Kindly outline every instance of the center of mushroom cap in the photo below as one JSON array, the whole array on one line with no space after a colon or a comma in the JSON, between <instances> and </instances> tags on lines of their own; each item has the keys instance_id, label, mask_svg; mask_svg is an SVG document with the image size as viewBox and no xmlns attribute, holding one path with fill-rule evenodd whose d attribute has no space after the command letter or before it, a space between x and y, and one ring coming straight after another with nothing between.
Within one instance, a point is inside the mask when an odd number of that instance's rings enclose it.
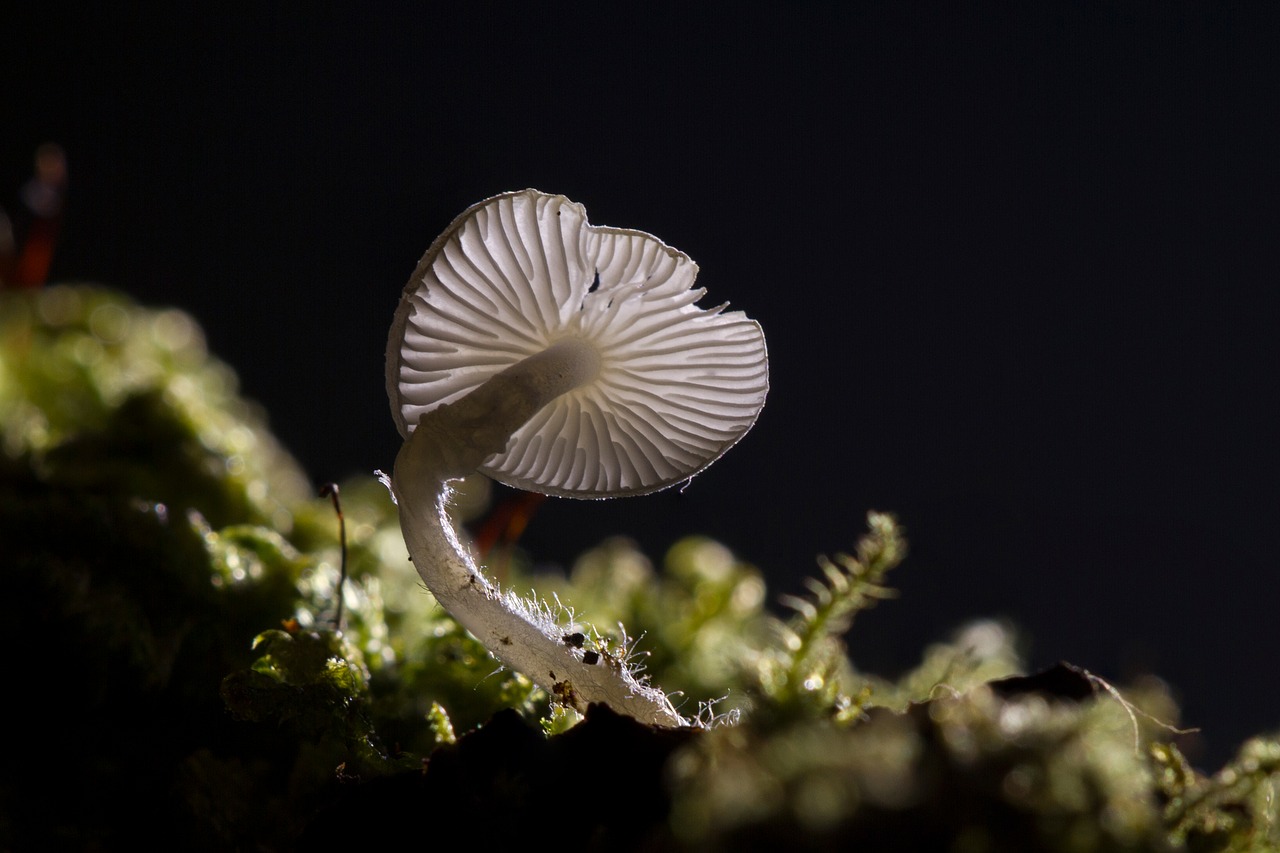
<instances>
[{"instance_id":1,"label":"center of mushroom cap","mask_svg":"<svg viewBox=\"0 0 1280 853\"><path fill-rule=\"evenodd\" d=\"M566 337L555 342L543 350L523 360L516 367L537 391L543 405L566 393L591 382L598 376L601 366L600 354L595 345L581 337Z\"/></svg>"}]
</instances>

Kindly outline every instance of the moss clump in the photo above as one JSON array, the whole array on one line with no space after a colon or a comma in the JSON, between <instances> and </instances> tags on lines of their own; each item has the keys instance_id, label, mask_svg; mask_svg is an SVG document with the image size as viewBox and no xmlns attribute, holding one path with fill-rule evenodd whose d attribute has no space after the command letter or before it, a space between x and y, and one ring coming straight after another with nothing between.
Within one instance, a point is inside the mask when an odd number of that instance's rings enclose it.
<instances>
[{"instance_id":1,"label":"moss clump","mask_svg":"<svg viewBox=\"0 0 1280 853\"><path fill-rule=\"evenodd\" d=\"M1027 677L1009 627L980 621L926 650L917 668L894 682L857 670L842 641L857 613L888 596L887 575L906 554L902 531L890 515L874 513L854 552L824 561L806 593L776 615L759 572L718 543L695 537L676 543L659 569L625 540L602 542L562 577L532 576L517 551L489 555L509 585L572 603L581 621L603 627L565 638L601 659L643 658L654 681L682 697L704 726L675 732L650 729L596 707L582 719L495 662L419 587L387 493L371 476L342 484L349 580L339 589L341 550L333 511L269 434L261 413L236 395L233 372L207 356L197 324L177 311L148 311L105 289L57 287L35 294L0 294L0 620L19 667L11 672L11 710L24 720L20 747L0 752L0 849L180 846L192 849L342 849L399 839L407 819L428 835L455 826L475 844L510 848L540 834L586 849L839 849L986 851L1235 851L1280 849L1280 739L1255 738L1220 772L1205 776L1186 764L1167 725L1178 710L1155 678L1118 690L1071 666Z\"/></svg>"},{"instance_id":2,"label":"moss clump","mask_svg":"<svg viewBox=\"0 0 1280 853\"><path fill-rule=\"evenodd\" d=\"M13 672L13 709L23 720L21 747L2 752L0 845L16 850L44 844L79 848L187 836L200 827L178 804L177 775L185 760L199 752L226 750L244 735L230 721L212 684L253 662L252 637L291 608L302 563L279 533L292 527L288 507L306 494L302 473L266 430L261 415L235 395L232 371L207 358L198 326L182 314L140 310L117 295L87 287L57 287L34 294L0 294L0 608L4 645L25 665Z\"/></svg>"},{"instance_id":3,"label":"moss clump","mask_svg":"<svg viewBox=\"0 0 1280 853\"><path fill-rule=\"evenodd\" d=\"M1067 700L1041 691L1002 696L988 684L962 691L939 689L933 698L900 711L873 707L852 723L807 721L762 730L750 724L711 732L673 760L677 809L673 825L678 838L699 849L735 849L738 843L783 848L788 838L803 839L798 849L870 848L880 850L1116 851L1165 849L1162 823L1147 760L1134 740L1127 711L1109 696Z\"/></svg>"}]
</instances>

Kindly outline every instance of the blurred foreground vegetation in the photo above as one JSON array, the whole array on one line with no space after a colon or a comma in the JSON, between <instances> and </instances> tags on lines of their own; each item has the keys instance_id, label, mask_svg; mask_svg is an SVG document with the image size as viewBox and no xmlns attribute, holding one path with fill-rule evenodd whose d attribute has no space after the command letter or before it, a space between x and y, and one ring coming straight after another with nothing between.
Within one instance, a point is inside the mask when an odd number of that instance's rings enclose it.
<instances>
[{"instance_id":1,"label":"blurred foreground vegetation","mask_svg":"<svg viewBox=\"0 0 1280 853\"><path fill-rule=\"evenodd\" d=\"M585 719L556 705L520 675L504 671L430 599L408 562L391 501L373 475L340 484L349 578L339 587L342 552L335 513L268 431L262 413L238 396L233 371L208 356L198 324L178 311L144 309L103 288L61 286L23 294L0 293L0 602L9 669L10 747L0 753L0 849L114 849L155 844L199 850L343 849L398 838L408 824L426 845L437 827L456 827L469 842L511 847L541 836L569 849L834 849L983 851L1280 850L1280 738L1256 737L1227 766L1208 776L1189 766L1178 749L1177 708L1157 678L1114 687L1071 665L1025 675L1011 627L981 620L926 650L917 669L892 682L858 670L841 641L858 611L889 595L885 576L907 553L894 518L873 512L853 551L819 564L807 593L774 609L760 574L719 543L694 537L678 542L657 566L625 540L608 540L582 556L565 576L532 575L519 551L486 554L510 584L573 608L565 639L601 656L642 655L650 674L701 726L660 732L594 707ZM456 511L465 522L485 511L483 488L463 483Z\"/></svg>"}]
</instances>

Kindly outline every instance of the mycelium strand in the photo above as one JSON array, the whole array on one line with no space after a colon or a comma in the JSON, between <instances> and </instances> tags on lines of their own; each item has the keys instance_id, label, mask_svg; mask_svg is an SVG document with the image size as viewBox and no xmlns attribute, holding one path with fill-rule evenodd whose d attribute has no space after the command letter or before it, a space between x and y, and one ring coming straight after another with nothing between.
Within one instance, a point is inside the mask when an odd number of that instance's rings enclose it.
<instances>
[{"instance_id":1,"label":"mycelium strand","mask_svg":"<svg viewBox=\"0 0 1280 853\"><path fill-rule=\"evenodd\" d=\"M500 590L486 578L461 543L446 510L450 482L474 472L489 457L505 449L513 433L546 404L592 380L600 368L597 354L589 343L569 337L501 372L462 398L424 414L397 456L392 482L406 544L417 571L438 602L505 665L520 672L560 700L581 711L596 701L649 724L675 726L686 724L662 692L638 681L625 664L613 665L602 660L587 664L581 650L563 641L564 631L537 606Z\"/></svg>"}]
</instances>

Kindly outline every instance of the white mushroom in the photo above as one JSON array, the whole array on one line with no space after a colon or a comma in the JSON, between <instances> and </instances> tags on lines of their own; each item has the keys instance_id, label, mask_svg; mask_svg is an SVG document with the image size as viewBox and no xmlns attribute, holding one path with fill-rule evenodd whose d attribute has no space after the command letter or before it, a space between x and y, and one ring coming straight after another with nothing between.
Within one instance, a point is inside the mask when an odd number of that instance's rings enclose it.
<instances>
[{"instance_id":1,"label":"white mushroom","mask_svg":"<svg viewBox=\"0 0 1280 853\"><path fill-rule=\"evenodd\" d=\"M591 226L582 207L560 196L528 190L495 196L468 209L431 245L405 289L390 332L386 370L393 417L406 441L396 460L392 484L411 557L424 581L439 602L501 661L580 710L598 701L647 722L668 725L684 724L666 697L622 668L587 663L544 608L502 593L486 579L460 544L445 511L449 482L478 470L517 488L568 497L598 498L654 492L690 478L724 453L754 424L768 390L766 349L760 326L740 312L697 308L696 266L687 256L644 232Z\"/></svg>"}]
</instances>

